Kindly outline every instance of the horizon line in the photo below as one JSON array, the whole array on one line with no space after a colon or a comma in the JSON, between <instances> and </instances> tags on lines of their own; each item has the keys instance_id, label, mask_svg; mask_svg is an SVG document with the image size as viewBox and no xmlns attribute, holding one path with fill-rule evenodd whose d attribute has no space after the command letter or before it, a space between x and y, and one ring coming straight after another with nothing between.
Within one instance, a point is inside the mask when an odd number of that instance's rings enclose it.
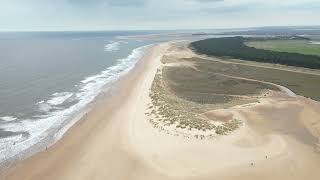
<instances>
[{"instance_id":1,"label":"horizon line","mask_svg":"<svg viewBox=\"0 0 320 180\"><path fill-rule=\"evenodd\" d=\"M194 28L186 29L188 28L166 29L99 29L101 30L95 29L86 29L80 30L82 29L67 30L69 29L64 30L60 29L52 30L33 30L29 29L23 30L0 30L0 33L5 33L24 32L96 32L119 31L117 32L126 31L183 31L202 30L220 30L245 29L249 29L268 28L278 28L285 27L289 28L302 27L311 27L320 28L320 25L271 25L269 26L255 26L239 27L227 28L227 27L207 28Z\"/></svg>"}]
</instances>

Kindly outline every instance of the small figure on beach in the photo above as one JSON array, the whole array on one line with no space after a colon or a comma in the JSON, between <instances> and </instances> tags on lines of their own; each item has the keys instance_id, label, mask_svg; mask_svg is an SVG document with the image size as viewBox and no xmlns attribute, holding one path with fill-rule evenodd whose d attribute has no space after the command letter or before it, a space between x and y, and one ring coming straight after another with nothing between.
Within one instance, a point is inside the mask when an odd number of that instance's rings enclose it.
<instances>
[{"instance_id":1,"label":"small figure on beach","mask_svg":"<svg viewBox=\"0 0 320 180\"><path fill-rule=\"evenodd\" d=\"M266 154L265 158L267 159L268 158Z\"/></svg>"},{"instance_id":2,"label":"small figure on beach","mask_svg":"<svg viewBox=\"0 0 320 180\"><path fill-rule=\"evenodd\" d=\"M255 165L253 164L255 163L251 163L251 166Z\"/></svg>"}]
</instances>

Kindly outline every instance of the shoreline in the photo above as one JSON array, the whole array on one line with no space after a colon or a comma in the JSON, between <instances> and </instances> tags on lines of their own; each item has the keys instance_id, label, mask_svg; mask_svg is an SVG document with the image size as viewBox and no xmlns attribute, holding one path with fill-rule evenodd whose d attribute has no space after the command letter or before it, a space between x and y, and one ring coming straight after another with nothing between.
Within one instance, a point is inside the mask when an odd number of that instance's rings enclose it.
<instances>
[{"instance_id":1,"label":"shoreline","mask_svg":"<svg viewBox=\"0 0 320 180\"><path fill-rule=\"evenodd\" d=\"M146 47L141 57L137 59L137 61L134 66L130 68L128 72L124 72L120 75L116 81L106 84L101 90L96 97L83 108L80 109L70 117L68 121L63 124L65 125L61 125L56 129L50 129L47 131L53 131L49 135L39 142L31 146L25 150L20 152L20 153L9 158L4 161L0 162L0 171L9 168L19 162L29 158L48 149L64 138L65 134L67 134L69 130L73 128L81 121L86 119L86 115L96 106L100 104L105 101L109 101L108 99L117 93L117 89L121 86L123 79L125 79L133 72L131 71L136 71L137 66L141 66L142 60L146 53L152 50L155 44L144 45L138 48L142 48Z\"/></svg>"},{"instance_id":2,"label":"shoreline","mask_svg":"<svg viewBox=\"0 0 320 180\"><path fill-rule=\"evenodd\" d=\"M320 137L319 103L299 96L295 97L283 96L261 98L259 102L251 105L236 106L225 110L230 112L243 121L243 125L229 135L219 136L213 140L207 139L186 138L181 136L175 136L161 132L152 126L145 113L151 99L149 95L151 86L157 71L163 65L160 60L164 55L174 55L169 49L175 45L171 42L159 44L147 50L142 59L139 60L134 69L120 80L110 91L110 96L103 94L98 98L90 112L67 131L63 138L46 151L40 152L8 169L4 169L0 175L0 180L38 180L75 179L79 180L96 179L166 180L231 179L245 180L256 179L280 179L287 180L304 178L315 179L320 175L317 170L320 164L320 157L313 149L314 140L308 131L312 131L313 136ZM187 54L175 50L172 52L179 52L178 56L182 57ZM310 141L308 145L305 140Z\"/></svg>"},{"instance_id":3,"label":"shoreline","mask_svg":"<svg viewBox=\"0 0 320 180\"><path fill-rule=\"evenodd\" d=\"M113 126L119 126L119 122L114 119L124 119L119 117L118 113L123 105L128 103L128 97L134 96L132 91L137 88L139 82L143 80L142 74L146 73L153 60L150 56L157 55L161 55L161 53L156 53L158 47L163 45L160 44L149 48L145 52L142 58L138 61L133 69L112 86L112 88L108 91L107 95L102 91L93 104L91 110L66 132L62 138L45 151L41 151L30 157L24 160L16 162L14 165L8 168L1 169L1 177L5 177L5 179L20 179L24 177L23 179L27 179L27 177L33 178L38 172L29 173L35 169L39 169L39 172L45 168L41 164L54 164L58 167L60 166L58 161L60 161L61 157L68 159L74 156L73 152L66 149L66 147L74 149L85 149L91 147L90 143L92 143L91 139L95 136L99 136L105 132L105 136L123 136L118 132L113 134L109 134L115 130L106 130L106 133L103 129L113 129ZM52 178L56 179L56 173L53 172ZM118 138L112 138L109 143L110 143ZM104 148L113 148L111 146ZM127 90L132 88L129 92Z\"/></svg>"},{"instance_id":4,"label":"shoreline","mask_svg":"<svg viewBox=\"0 0 320 180\"><path fill-rule=\"evenodd\" d=\"M3 158L3 161L0 162L0 170L5 169L14 165L18 162L22 160L26 159L38 153L46 150L55 144L62 139L67 131L80 121L85 118L88 112L97 105L97 102L102 101L107 101L112 94L117 92L112 92L114 88L125 76L130 75L130 72L135 69L135 68L143 57L145 53L147 53L155 44L149 44L133 49L129 55L128 53L127 59L131 55L138 49L143 49L141 57L137 57L133 66L120 72L118 76L115 81L108 82L102 87L96 96L82 107L78 109L71 113L69 117L64 122L49 129L45 131L47 135L37 142L29 147L12 156L8 158Z\"/></svg>"}]
</instances>

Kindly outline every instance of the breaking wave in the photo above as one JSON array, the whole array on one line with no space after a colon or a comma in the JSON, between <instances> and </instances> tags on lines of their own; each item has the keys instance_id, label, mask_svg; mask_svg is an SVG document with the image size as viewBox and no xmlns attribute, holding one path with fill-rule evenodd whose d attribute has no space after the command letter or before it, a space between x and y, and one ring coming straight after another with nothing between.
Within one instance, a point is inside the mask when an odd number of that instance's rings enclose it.
<instances>
[{"instance_id":1,"label":"breaking wave","mask_svg":"<svg viewBox=\"0 0 320 180\"><path fill-rule=\"evenodd\" d=\"M98 74L90 76L82 80L76 87L78 87L77 91L73 92L59 92L52 94L49 99L40 101L36 105L40 114L29 119L20 119L10 116L0 117L0 120L8 122L0 125L0 130L13 132L14 134L6 138L0 139L0 162L13 158L22 154L29 153L31 147L37 144L43 144L40 149L34 151L38 151L60 139L63 135L73 124L77 122L83 114L85 114L88 104L93 101L104 88L110 86L122 76L131 70L139 59L143 56L145 50L152 45L145 46L134 49L130 55L123 59L118 59L115 65L107 68ZM111 43L113 44L104 49L117 49L118 43Z\"/></svg>"}]
</instances>

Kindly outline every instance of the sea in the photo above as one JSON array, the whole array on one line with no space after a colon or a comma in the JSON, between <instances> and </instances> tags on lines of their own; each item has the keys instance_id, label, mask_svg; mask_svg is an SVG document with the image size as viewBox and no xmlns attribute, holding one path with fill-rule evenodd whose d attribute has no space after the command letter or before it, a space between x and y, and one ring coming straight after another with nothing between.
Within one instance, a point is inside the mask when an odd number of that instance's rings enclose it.
<instances>
[{"instance_id":1,"label":"sea","mask_svg":"<svg viewBox=\"0 0 320 180\"><path fill-rule=\"evenodd\" d=\"M159 32L147 31L100 31L98 32L0 32L0 164L9 161L24 158L26 154L43 149L60 139L67 130L85 113L88 106L102 91L108 89L120 78L131 70L147 49L162 41L154 40L126 38L130 36L154 34Z\"/></svg>"}]
</instances>

